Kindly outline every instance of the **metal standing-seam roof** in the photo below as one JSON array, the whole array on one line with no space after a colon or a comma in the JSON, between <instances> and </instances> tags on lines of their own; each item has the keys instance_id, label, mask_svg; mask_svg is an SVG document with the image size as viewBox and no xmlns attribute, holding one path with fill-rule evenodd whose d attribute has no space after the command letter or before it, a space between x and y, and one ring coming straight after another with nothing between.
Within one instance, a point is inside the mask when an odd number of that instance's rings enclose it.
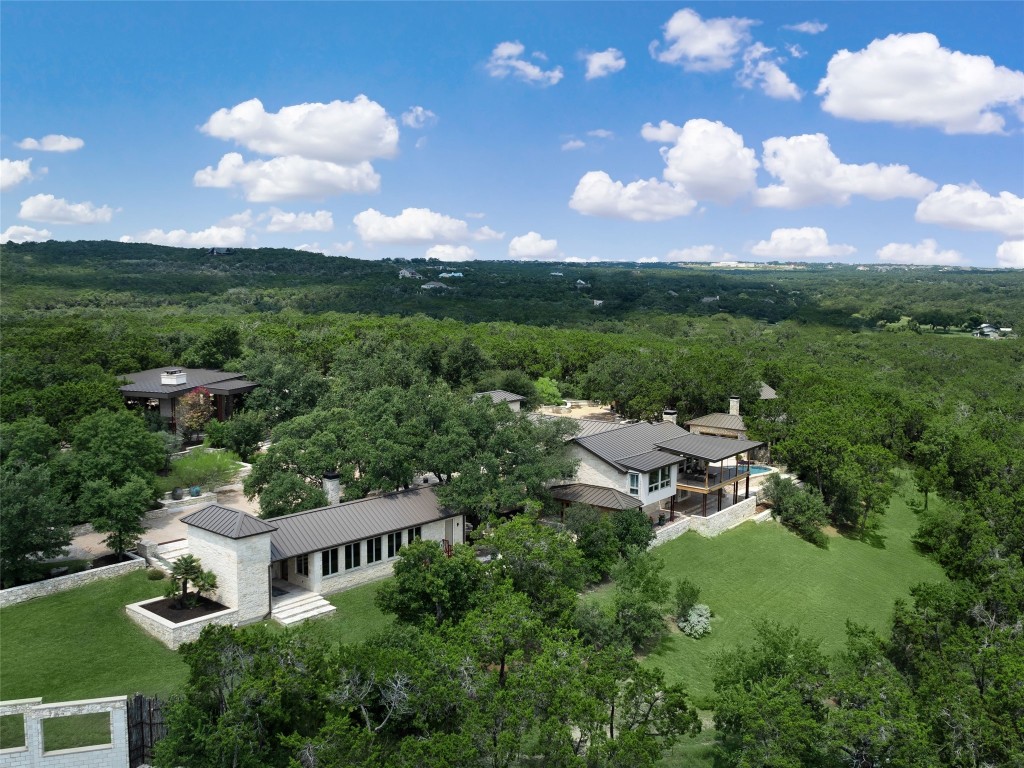
<instances>
[{"instance_id":1,"label":"metal standing-seam roof","mask_svg":"<svg viewBox=\"0 0 1024 768\"><path fill-rule=\"evenodd\" d=\"M778 398L776 390L762 381L760 389L759 399L763 400L774 399Z\"/></svg>"},{"instance_id":2,"label":"metal standing-seam roof","mask_svg":"<svg viewBox=\"0 0 1024 768\"><path fill-rule=\"evenodd\" d=\"M707 461L716 462L739 454L763 445L763 442L687 433L676 438L659 443L658 447L666 452L703 459Z\"/></svg>"},{"instance_id":3,"label":"metal standing-seam roof","mask_svg":"<svg viewBox=\"0 0 1024 768\"><path fill-rule=\"evenodd\" d=\"M276 560L322 550L451 517L458 513L440 506L433 488L417 488L411 490L358 500L274 518L273 523L277 528L272 537L272 557Z\"/></svg>"},{"instance_id":4,"label":"metal standing-seam roof","mask_svg":"<svg viewBox=\"0 0 1024 768\"><path fill-rule=\"evenodd\" d=\"M745 424L742 416L738 415L723 413L713 413L686 421L685 426L698 426L717 429L726 429L734 431L745 431Z\"/></svg>"},{"instance_id":5,"label":"metal standing-seam roof","mask_svg":"<svg viewBox=\"0 0 1024 768\"><path fill-rule=\"evenodd\" d=\"M648 422L641 422L574 439L577 444L609 463L623 470L629 468L626 460L632 458L634 463L639 463L657 468L674 462L670 457L663 463L658 463L661 458L647 455L655 451L657 445L689 433L676 424L669 422L652 423Z\"/></svg>"},{"instance_id":6,"label":"metal standing-seam roof","mask_svg":"<svg viewBox=\"0 0 1024 768\"><path fill-rule=\"evenodd\" d=\"M553 498L564 501L584 504L605 509L622 510L639 508L642 504L639 499L612 488L580 483L572 483L548 488Z\"/></svg>"},{"instance_id":7,"label":"metal standing-seam roof","mask_svg":"<svg viewBox=\"0 0 1024 768\"><path fill-rule=\"evenodd\" d=\"M495 404L506 402L524 402L527 398L523 396L503 390L490 391L475 393L473 398L486 397L490 397L491 401Z\"/></svg>"},{"instance_id":8,"label":"metal standing-seam roof","mask_svg":"<svg viewBox=\"0 0 1024 768\"><path fill-rule=\"evenodd\" d=\"M125 374L119 377L129 382L119 387L122 393L129 396L172 397L190 392L197 387L209 387L216 384L221 388L226 388L229 381L244 380L244 376L240 373L198 368L174 368L186 374L186 383L166 385L161 383L162 374L173 368L163 367ZM247 386L256 387L255 383L247 382Z\"/></svg>"},{"instance_id":9,"label":"metal standing-seam roof","mask_svg":"<svg viewBox=\"0 0 1024 768\"><path fill-rule=\"evenodd\" d=\"M214 504L181 518L181 522L231 539L239 539L247 537L277 531L276 527L243 511Z\"/></svg>"}]
</instances>

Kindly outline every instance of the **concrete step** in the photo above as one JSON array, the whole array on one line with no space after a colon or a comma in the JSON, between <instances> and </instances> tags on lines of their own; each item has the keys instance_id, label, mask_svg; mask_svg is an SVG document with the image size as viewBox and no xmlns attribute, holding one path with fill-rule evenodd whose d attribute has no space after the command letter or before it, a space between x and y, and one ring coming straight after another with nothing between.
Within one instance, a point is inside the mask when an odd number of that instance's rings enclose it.
<instances>
[{"instance_id":1,"label":"concrete step","mask_svg":"<svg viewBox=\"0 0 1024 768\"><path fill-rule=\"evenodd\" d=\"M284 615L276 612L271 616L282 625L289 626L307 620L322 617L336 612L336 607L328 603L325 605L307 609L303 611Z\"/></svg>"},{"instance_id":2,"label":"concrete step","mask_svg":"<svg viewBox=\"0 0 1024 768\"><path fill-rule=\"evenodd\" d=\"M276 599L272 614L273 619L284 625L290 625L307 619L319 617L335 612L336 608L321 596L314 593L302 592L295 595L282 596Z\"/></svg>"}]
</instances>

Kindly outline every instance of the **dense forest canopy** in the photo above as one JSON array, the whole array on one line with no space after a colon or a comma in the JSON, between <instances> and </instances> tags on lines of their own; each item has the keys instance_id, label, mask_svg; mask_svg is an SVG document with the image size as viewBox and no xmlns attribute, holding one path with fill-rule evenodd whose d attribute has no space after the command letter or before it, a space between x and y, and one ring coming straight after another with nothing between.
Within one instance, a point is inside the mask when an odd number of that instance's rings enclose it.
<instances>
[{"instance_id":1,"label":"dense forest canopy","mask_svg":"<svg viewBox=\"0 0 1024 768\"><path fill-rule=\"evenodd\" d=\"M867 270L838 265L792 270L722 270L653 266L470 262L438 292L397 274L407 266L434 280L449 264L370 262L267 248L223 253L104 242L4 245L0 406L4 580L29 576L34 555L52 555L74 522L94 518L96 497L136 517L154 495L153 477L176 445L158 421L126 410L117 388L120 374L172 364L237 370L261 384L240 414L207 430L209 439L254 462L246 491L260 496L262 515L271 516L326 503L317 481L329 468L345 474L349 495L400 488L418 471L437 474L445 501L486 521L511 508L535 509L544 503L544 479L569 472L558 426L534 426L469 399L472 392L507 388L535 403L552 394L607 401L628 418L656 418L669 406L685 417L725 410L738 395L749 432L803 480L806 498L778 489L795 512L791 527L814 540L824 522L865 540L901 482L923 493L917 545L943 565L950 582L919 587L896 610L890 638L852 627L846 652L828 660L801 629L764 624L761 643L724 659L715 679L714 720L725 765L1024 765L1024 646L1024 344L1017 338L979 339L967 332L982 321L1019 330L1024 326L1024 272L920 269ZM172 738L163 746L165 764L214 765L232 750L246 752L241 764L366 765L467 764L648 765L699 723L686 693L633 660L663 621L652 596L666 591L644 549L610 545L634 535L580 513L575 543L521 517L499 528L494 544L505 564L484 569L468 552L442 561L412 549L381 604L406 626L373 645L326 649L315 636L212 633L185 653L193 676L174 709ZM609 613L575 610L576 590L613 572L618 593ZM254 741L243 727L254 703L269 726ZM942 496L947 512L927 508L929 494ZM777 390L777 400L758 399L762 382ZM469 484L467 466L488 468ZM311 663L331 679L301 673ZM540 564L559 578L538 577Z\"/></svg>"}]
</instances>

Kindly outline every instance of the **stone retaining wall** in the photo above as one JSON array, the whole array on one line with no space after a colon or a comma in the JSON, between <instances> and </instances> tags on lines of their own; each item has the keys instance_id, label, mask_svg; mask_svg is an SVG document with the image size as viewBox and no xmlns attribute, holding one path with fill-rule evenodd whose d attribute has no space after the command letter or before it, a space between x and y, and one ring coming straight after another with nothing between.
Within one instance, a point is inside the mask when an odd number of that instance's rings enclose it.
<instances>
[{"instance_id":1,"label":"stone retaining wall","mask_svg":"<svg viewBox=\"0 0 1024 768\"><path fill-rule=\"evenodd\" d=\"M713 537L754 517L756 512L757 500L756 494L708 517L688 516L682 520L662 527L657 530L655 540L651 546L657 546L677 538L688 531L692 530L706 537Z\"/></svg>"},{"instance_id":2,"label":"stone retaining wall","mask_svg":"<svg viewBox=\"0 0 1024 768\"><path fill-rule=\"evenodd\" d=\"M90 569L77 573L53 578L30 584L8 588L0 591L0 608L20 603L35 598L66 591L96 581L118 577L130 572L146 568L146 560L128 552L131 561Z\"/></svg>"},{"instance_id":3,"label":"stone retaining wall","mask_svg":"<svg viewBox=\"0 0 1024 768\"><path fill-rule=\"evenodd\" d=\"M126 605L127 615L147 633L159 640L172 650L176 650L180 645L197 640L203 628L209 624L238 625L238 610L230 608L220 612L179 623L169 621L146 610L141 606L164 599L157 598Z\"/></svg>"},{"instance_id":4,"label":"stone retaining wall","mask_svg":"<svg viewBox=\"0 0 1024 768\"><path fill-rule=\"evenodd\" d=\"M40 698L26 699L0 702L0 716L22 715L24 719L24 745L0 750L0 768L128 768L129 758L126 695L103 698L42 704ZM110 713L110 741L106 744L59 750L45 751L42 726L44 719L96 713Z\"/></svg>"}]
</instances>

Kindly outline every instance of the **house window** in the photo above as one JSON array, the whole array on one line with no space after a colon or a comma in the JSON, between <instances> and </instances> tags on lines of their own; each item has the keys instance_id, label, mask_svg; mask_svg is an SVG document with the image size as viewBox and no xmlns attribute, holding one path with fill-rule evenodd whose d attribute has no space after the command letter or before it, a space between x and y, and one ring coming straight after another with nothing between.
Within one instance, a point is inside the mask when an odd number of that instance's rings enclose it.
<instances>
[{"instance_id":1,"label":"house window","mask_svg":"<svg viewBox=\"0 0 1024 768\"><path fill-rule=\"evenodd\" d=\"M387 539L388 542L387 547L388 558L392 558L398 555L402 545L402 536L401 532L388 534Z\"/></svg>"},{"instance_id":2,"label":"house window","mask_svg":"<svg viewBox=\"0 0 1024 768\"><path fill-rule=\"evenodd\" d=\"M639 496L640 478L639 473L630 472L628 476L629 482L629 493L635 496Z\"/></svg>"},{"instance_id":3,"label":"house window","mask_svg":"<svg viewBox=\"0 0 1024 768\"><path fill-rule=\"evenodd\" d=\"M345 545L345 569L348 570L361 566L360 553L361 544L357 541L356 543Z\"/></svg>"},{"instance_id":4,"label":"house window","mask_svg":"<svg viewBox=\"0 0 1024 768\"><path fill-rule=\"evenodd\" d=\"M422 538L422 526L417 526L408 529L407 534L407 541L411 544L414 540L418 538Z\"/></svg>"},{"instance_id":5,"label":"house window","mask_svg":"<svg viewBox=\"0 0 1024 768\"><path fill-rule=\"evenodd\" d=\"M337 573L339 569L338 548L331 549L321 552L322 568L322 575L327 576L332 575Z\"/></svg>"},{"instance_id":6,"label":"house window","mask_svg":"<svg viewBox=\"0 0 1024 768\"><path fill-rule=\"evenodd\" d=\"M366 540L366 558L368 564L382 560L382 539L380 536Z\"/></svg>"},{"instance_id":7,"label":"house window","mask_svg":"<svg viewBox=\"0 0 1024 768\"><path fill-rule=\"evenodd\" d=\"M294 569L296 574L308 577L309 573L308 554L298 556L294 558Z\"/></svg>"},{"instance_id":8,"label":"house window","mask_svg":"<svg viewBox=\"0 0 1024 768\"><path fill-rule=\"evenodd\" d=\"M648 474L649 481L648 488L648 493L652 493L658 490L668 487L671 483L671 467L667 466Z\"/></svg>"}]
</instances>

